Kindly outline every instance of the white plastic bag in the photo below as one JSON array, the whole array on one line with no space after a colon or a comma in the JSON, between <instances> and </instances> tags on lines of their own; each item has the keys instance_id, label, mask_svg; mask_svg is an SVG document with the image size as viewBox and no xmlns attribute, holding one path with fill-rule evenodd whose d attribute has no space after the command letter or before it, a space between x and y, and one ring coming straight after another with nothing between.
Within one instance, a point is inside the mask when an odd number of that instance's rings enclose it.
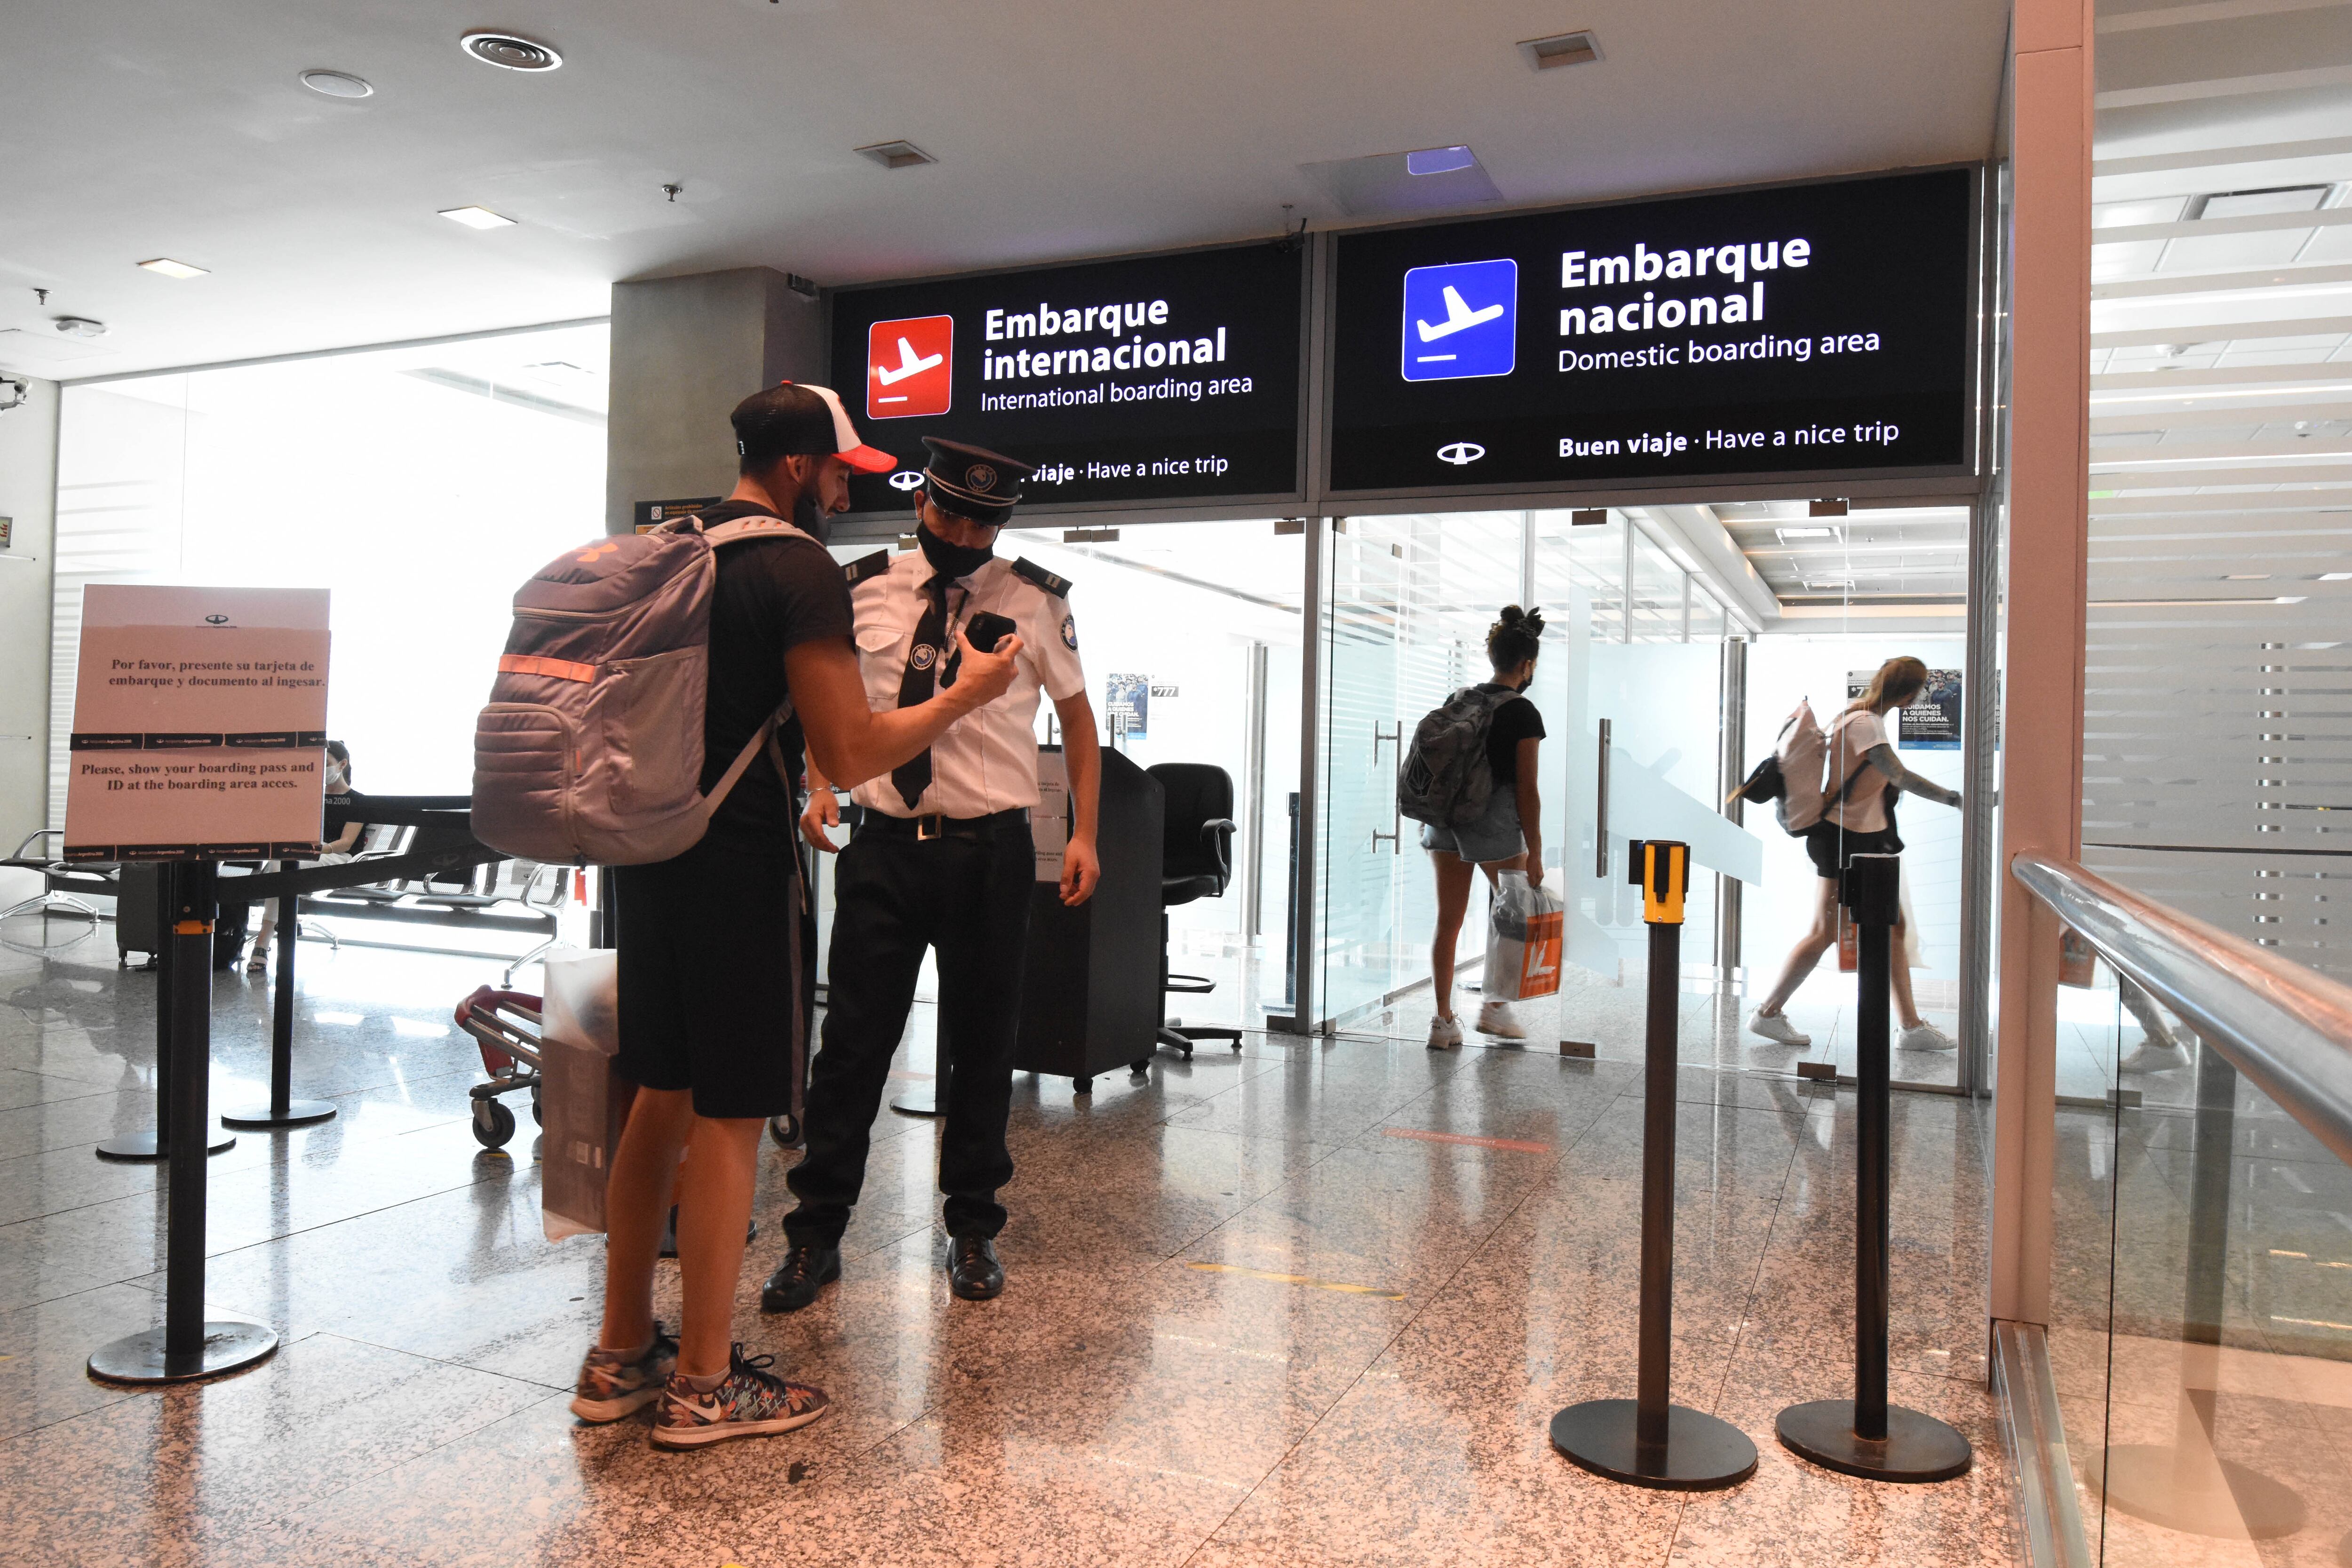
<instances>
[{"instance_id":1,"label":"white plastic bag","mask_svg":"<svg viewBox=\"0 0 2352 1568\"><path fill-rule=\"evenodd\" d=\"M634 1086L618 1072L614 1058L617 1050L616 954L611 951L551 952L546 961L541 1017L541 1175L543 1231L551 1241L605 1229L605 1188L611 1164L634 1095Z\"/></svg>"},{"instance_id":2,"label":"white plastic bag","mask_svg":"<svg viewBox=\"0 0 2352 1568\"><path fill-rule=\"evenodd\" d=\"M616 951L609 950L586 951L573 949L551 952L544 960L543 1036L579 1047L591 1048L608 1058L617 1053L617 1016Z\"/></svg>"},{"instance_id":3,"label":"white plastic bag","mask_svg":"<svg viewBox=\"0 0 2352 1568\"><path fill-rule=\"evenodd\" d=\"M1497 879L1490 915L1490 927L1481 991L1488 1000L1507 1001L1553 994L1559 989L1565 904L1547 888L1532 884L1523 872L1504 872Z\"/></svg>"}]
</instances>

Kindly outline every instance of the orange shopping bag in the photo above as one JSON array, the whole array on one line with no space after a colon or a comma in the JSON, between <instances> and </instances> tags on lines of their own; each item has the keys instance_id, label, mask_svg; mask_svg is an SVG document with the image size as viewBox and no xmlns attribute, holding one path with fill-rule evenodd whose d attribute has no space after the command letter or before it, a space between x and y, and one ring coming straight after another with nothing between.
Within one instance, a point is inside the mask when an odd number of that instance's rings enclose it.
<instances>
[{"instance_id":1,"label":"orange shopping bag","mask_svg":"<svg viewBox=\"0 0 2352 1568\"><path fill-rule=\"evenodd\" d=\"M1528 917L1518 995L1527 998L1554 994L1559 990L1564 929L1564 913L1557 909Z\"/></svg>"}]
</instances>

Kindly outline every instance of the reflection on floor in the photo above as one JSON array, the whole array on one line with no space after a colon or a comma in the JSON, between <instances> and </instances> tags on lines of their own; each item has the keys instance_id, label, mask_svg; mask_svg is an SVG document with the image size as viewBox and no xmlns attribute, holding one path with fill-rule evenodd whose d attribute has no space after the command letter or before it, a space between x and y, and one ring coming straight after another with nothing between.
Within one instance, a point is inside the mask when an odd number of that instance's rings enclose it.
<instances>
[{"instance_id":1,"label":"reflection on floor","mask_svg":"<svg viewBox=\"0 0 2352 1568\"><path fill-rule=\"evenodd\" d=\"M806 1433L679 1457L650 1449L642 1426L577 1427L563 1403L596 1315L598 1247L541 1239L529 1122L509 1158L477 1148L464 1115L476 1063L446 1011L488 966L451 957L306 949L295 1092L337 1100L343 1114L309 1131L245 1137L212 1164L211 1299L278 1323L286 1347L247 1375L160 1395L100 1387L81 1373L89 1350L159 1312L162 1205L153 1170L99 1163L89 1144L150 1118L152 976L118 973L107 932L41 956L0 954L0 1494L20 1502L5 1558L53 1563L1978 1563L2015 1559L2009 1475L1983 1381L1981 1132L1966 1100L1911 1094L1896 1099L1895 1395L1965 1430L1979 1455L1971 1475L1930 1488L1879 1488L1801 1466L1770 1438L1780 1405L1844 1393L1852 1252L1852 1098L1756 1071L1735 1025L1699 997L1685 1016L1675 1392L1753 1435L1762 1468L1738 1490L1685 1498L1600 1482L1549 1450L1545 1422L1558 1405L1633 1388L1639 1153L1638 997L1589 998L1601 1060L1567 1060L1548 1046L1430 1055L1416 1041L1266 1037L1106 1079L1083 1100L1062 1079L1017 1082L1007 1294L994 1304L951 1303L935 1258L932 1124L885 1113L842 1284L802 1315L762 1319L755 1298L773 1242L756 1248L738 1311L747 1347L832 1390L837 1413ZM266 1061L267 993L240 975L218 986L215 1102L257 1093ZM760 1217L772 1238L784 1160L769 1159ZM909 1056L929 1064L928 1021L917 1019Z\"/></svg>"}]
</instances>

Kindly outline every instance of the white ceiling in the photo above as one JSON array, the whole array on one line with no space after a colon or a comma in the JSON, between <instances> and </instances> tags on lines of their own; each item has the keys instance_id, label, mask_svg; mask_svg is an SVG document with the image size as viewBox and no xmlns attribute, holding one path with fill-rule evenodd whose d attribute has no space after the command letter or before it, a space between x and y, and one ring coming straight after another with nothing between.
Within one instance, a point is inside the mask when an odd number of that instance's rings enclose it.
<instances>
[{"instance_id":1,"label":"white ceiling","mask_svg":"<svg viewBox=\"0 0 2352 1568\"><path fill-rule=\"evenodd\" d=\"M1454 0L1444 6L1206 0L1178 7L1076 5L1068 0L503 0L495 11L441 0L215 0L196 7L81 0L0 15L0 298L1 365L70 378L602 315L612 279L756 263L800 272L829 284L1273 234L1286 201L1320 225L1339 216L1305 164L1433 145L1471 144L1509 205L1549 202L1979 158L1990 145L2009 6L1997 0L1859 0L1798 5L1719 0ZM458 35L478 26L514 30L556 46L567 63L544 78L499 71L460 53ZM1602 62L1538 73L1513 43L1583 26L1599 34ZM112 329L85 359L43 353L58 314L99 318ZM905 137L939 157L938 165L887 173L850 149ZM379 90L357 103L315 96L296 77L316 67L362 75ZM475 233L435 215L470 203L508 213L519 226ZM180 282L135 268L158 255L212 269Z\"/></svg>"}]
</instances>

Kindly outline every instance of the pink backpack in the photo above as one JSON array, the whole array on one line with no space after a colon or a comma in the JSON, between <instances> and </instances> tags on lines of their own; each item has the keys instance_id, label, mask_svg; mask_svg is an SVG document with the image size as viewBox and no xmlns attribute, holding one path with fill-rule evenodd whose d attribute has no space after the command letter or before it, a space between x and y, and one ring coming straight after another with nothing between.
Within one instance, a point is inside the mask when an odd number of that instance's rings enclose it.
<instances>
[{"instance_id":1,"label":"pink backpack","mask_svg":"<svg viewBox=\"0 0 2352 1568\"><path fill-rule=\"evenodd\" d=\"M686 518L646 534L610 536L559 556L515 595L513 622L491 693L477 721L471 822L478 840L507 854L545 862L623 865L656 863L678 855L703 837L710 816L791 711L789 700L749 740L709 795L701 794L710 609L718 548L744 540L782 537L823 549L810 535L778 518L751 517L706 529L698 518Z\"/></svg>"}]
</instances>

